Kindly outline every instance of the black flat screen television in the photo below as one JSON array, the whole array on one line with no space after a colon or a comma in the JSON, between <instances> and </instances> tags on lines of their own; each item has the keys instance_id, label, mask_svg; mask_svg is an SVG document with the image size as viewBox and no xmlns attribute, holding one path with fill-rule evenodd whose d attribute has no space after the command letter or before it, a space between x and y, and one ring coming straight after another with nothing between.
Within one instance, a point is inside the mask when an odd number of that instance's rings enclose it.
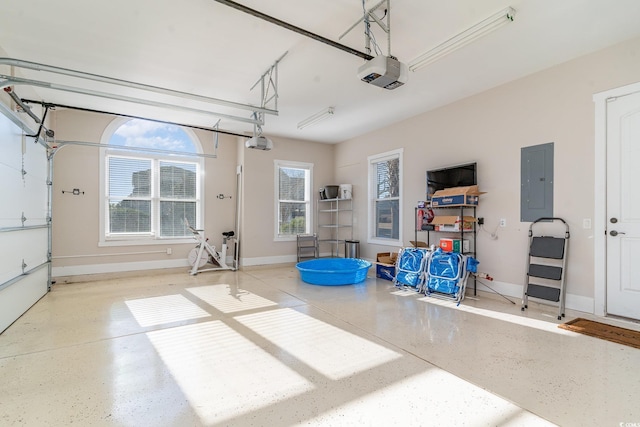
<instances>
[{"instance_id":1,"label":"black flat screen television","mask_svg":"<svg viewBox=\"0 0 640 427\"><path fill-rule=\"evenodd\" d=\"M431 197L435 191L441 190L454 187L477 185L477 163L471 163L428 171L426 174L427 186L427 200L431 200Z\"/></svg>"}]
</instances>

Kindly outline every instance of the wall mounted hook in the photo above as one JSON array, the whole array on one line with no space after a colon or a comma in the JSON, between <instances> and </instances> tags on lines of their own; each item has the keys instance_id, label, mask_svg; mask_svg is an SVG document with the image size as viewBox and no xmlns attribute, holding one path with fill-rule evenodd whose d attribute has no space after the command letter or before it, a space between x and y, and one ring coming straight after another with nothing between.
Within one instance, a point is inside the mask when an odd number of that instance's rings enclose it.
<instances>
[{"instance_id":1,"label":"wall mounted hook","mask_svg":"<svg viewBox=\"0 0 640 427\"><path fill-rule=\"evenodd\" d=\"M75 187L72 191L68 191L62 190L62 194L69 193L73 194L74 195L84 195L85 193L84 191L80 191L80 189L76 188Z\"/></svg>"}]
</instances>

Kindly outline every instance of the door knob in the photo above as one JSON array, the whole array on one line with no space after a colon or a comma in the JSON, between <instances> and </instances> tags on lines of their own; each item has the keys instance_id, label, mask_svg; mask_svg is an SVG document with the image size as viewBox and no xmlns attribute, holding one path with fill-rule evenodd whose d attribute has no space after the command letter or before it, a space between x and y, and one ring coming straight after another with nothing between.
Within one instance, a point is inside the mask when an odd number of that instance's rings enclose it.
<instances>
[{"instance_id":1,"label":"door knob","mask_svg":"<svg viewBox=\"0 0 640 427\"><path fill-rule=\"evenodd\" d=\"M621 232L619 232L615 230L612 230L610 233L610 235L614 237L620 234L625 234L627 233Z\"/></svg>"}]
</instances>

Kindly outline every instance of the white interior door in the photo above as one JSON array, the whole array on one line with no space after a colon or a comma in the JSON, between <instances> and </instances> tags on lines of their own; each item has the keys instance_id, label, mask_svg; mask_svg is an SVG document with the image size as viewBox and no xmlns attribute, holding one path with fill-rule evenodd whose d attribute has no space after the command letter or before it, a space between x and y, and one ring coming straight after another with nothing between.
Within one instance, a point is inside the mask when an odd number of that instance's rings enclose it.
<instances>
[{"instance_id":1,"label":"white interior door","mask_svg":"<svg viewBox=\"0 0 640 427\"><path fill-rule=\"evenodd\" d=\"M607 228L607 286L606 313L640 320L640 139L640 92L635 93L612 99L607 103Z\"/></svg>"}]
</instances>

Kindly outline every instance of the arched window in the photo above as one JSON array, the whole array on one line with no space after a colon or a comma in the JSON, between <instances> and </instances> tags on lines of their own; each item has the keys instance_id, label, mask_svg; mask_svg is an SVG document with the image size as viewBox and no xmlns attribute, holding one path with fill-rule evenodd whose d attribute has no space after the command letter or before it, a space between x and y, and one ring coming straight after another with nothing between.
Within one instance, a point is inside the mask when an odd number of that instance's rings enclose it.
<instances>
[{"instance_id":1,"label":"arched window","mask_svg":"<svg viewBox=\"0 0 640 427\"><path fill-rule=\"evenodd\" d=\"M104 169L103 178L103 242L151 243L160 240L191 237L192 233L185 227L185 221L197 226L200 217L202 185L201 181L203 162L197 155L202 152L194 133L179 126L136 119L126 120L118 119L107 128L103 137L106 147L103 151L102 165Z\"/></svg>"}]
</instances>

